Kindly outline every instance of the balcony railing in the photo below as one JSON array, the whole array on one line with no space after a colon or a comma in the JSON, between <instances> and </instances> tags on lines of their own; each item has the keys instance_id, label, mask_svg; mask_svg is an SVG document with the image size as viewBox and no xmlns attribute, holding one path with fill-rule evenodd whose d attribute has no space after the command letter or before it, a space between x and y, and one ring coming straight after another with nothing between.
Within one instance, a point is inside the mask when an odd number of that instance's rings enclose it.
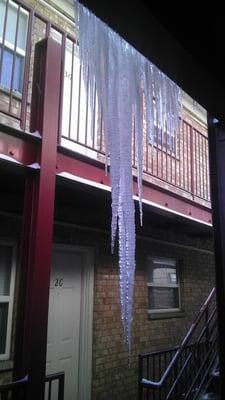
<instances>
[{"instance_id":1,"label":"balcony railing","mask_svg":"<svg viewBox=\"0 0 225 400\"><path fill-rule=\"evenodd\" d=\"M0 386L0 400L9 400L12 398L17 398L22 400L26 398L26 391L27 387L28 377L26 377L22 379L17 381L6 384Z\"/></svg>"},{"instance_id":2,"label":"balcony railing","mask_svg":"<svg viewBox=\"0 0 225 400\"><path fill-rule=\"evenodd\" d=\"M22 2L9 0L4 0L1 6L3 16L0 28L0 122L14 126L25 131L29 131L34 52L34 46L39 40L51 36L61 44L61 80L60 84L61 90L60 116L58 126L60 144L84 155L104 163L104 127L102 122L101 111L98 106L97 92L95 93L94 112L94 118L90 119L89 94L85 92L78 55L78 46L73 31L75 31L72 22L67 31L53 23ZM143 165L144 171L144 180L210 208L209 164L208 159L208 141L206 128L198 128L188 120L182 117L180 131L172 139L167 137L166 133L156 128L154 134L154 142L151 146L147 140L146 132L144 131ZM136 174L135 145L133 140L133 157L134 175ZM14 27L13 32L9 33L9 24L14 20Z\"/></svg>"},{"instance_id":3,"label":"balcony railing","mask_svg":"<svg viewBox=\"0 0 225 400\"><path fill-rule=\"evenodd\" d=\"M11 382L6 384L0 385L0 400L12 400L10 399L27 400L27 386L29 382L29 377L27 376L20 380ZM53 374L47 375L45 378L45 400L64 400L64 382L65 376L64 372L60 372ZM12 373L12 369L0 371L1 374L8 373Z\"/></svg>"}]
</instances>

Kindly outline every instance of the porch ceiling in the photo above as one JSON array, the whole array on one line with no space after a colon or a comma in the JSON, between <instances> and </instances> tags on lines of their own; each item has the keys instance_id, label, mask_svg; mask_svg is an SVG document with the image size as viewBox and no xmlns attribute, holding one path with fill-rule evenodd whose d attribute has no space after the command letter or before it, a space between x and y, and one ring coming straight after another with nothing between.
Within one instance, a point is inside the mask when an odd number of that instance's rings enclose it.
<instances>
[{"instance_id":1,"label":"porch ceiling","mask_svg":"<svg viewBox=\"0 0 225 400\"><path fill-rule=\"evenodd\" d=\"M65 221L78 224L105 230L110 232L111 214L111 193L96 187L89 186L83 183L79 182L70 181L64 178L58 177L58 183L56 193L56 211L55 216L57 220ZM137 235L148 236L153 228L170 229L174 229L192 236L204 236L208 237L212 235L212 227L176 214L171 213L166 210L155 207L148 204L143 204L144 216L144 222L143 227L139 226L139 218L138 202L135 201L137 228Z\"/></svg>"},{"instance_id":2,"label":"porch ceiling","mask_svg":"<svg viewBox=\"0 0 225 400\"><path fill-rule=\"evenodd\" d=\"M55 209L55 219L59 221L71 223L99 229L110 232L111 214L111 195L110 191L103 190L97 187L89 186L80 182L75 182L68 179L57 177ZM140 227L138 218L139 214L137 201L135 201L137 226L137 235L149 236L153 228L168 229L174 229L178 232L185 233L190 236L195 236L208 237L212 235L212 227L210 226L167 211L148 204L143 204L144 216L144 222L143 227ZM12 170L0 169L0 185L1 189L0 204L0 213L13 213L21 216L23 211L23 199L25 183L25 176L22 170L18 169Z\"/></svg>"}]
</instances>

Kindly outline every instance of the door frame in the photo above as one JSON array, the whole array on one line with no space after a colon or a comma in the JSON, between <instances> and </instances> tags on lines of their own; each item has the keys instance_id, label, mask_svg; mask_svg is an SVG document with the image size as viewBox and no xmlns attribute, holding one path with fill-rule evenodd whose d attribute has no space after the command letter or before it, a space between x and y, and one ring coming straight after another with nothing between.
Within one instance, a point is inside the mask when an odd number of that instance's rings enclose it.
<instances>
[{"instance_id":1,"label":"door frame","mask_svg":"<svg viewBox=\"0 0 225 400\"><path fill-rule=\"evenodd\" d=\"M78 400L91 400L92 386L92 354L93 332L93 312L94 290L94 255L93 248L57 243L53 243L53 252L63 251L80 254L82 256L81 271L81 292L80 319L79 357L78 374Z\"/></svg>"}]
</instances>

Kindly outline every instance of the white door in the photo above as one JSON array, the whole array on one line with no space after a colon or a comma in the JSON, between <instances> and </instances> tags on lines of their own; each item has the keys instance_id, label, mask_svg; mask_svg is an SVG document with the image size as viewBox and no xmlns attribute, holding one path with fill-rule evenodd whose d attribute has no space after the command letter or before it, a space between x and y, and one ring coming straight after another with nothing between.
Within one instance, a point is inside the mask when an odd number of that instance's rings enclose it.
<instances>
[{"instance_id":1,"label":"white door","mask_svg":"<svg viewBox=\"0 0 225 400\"><path fill-rule=\"evenodd\" d=\"M65 385L64 400L79 400L83 394L80 393L79 382L82 371L80 371L80 359L82 356L80 346L81 337L82 333L81 328L83 324L82 319L86 317L82 315L82 299L84 295L82 292L83 269L85 270L84 259L84 254L71 249L59 247L54 250L53 257L50 288L49 303L48 334L47 348L46 367L46 374L56 373L61 371L65 371ZM51 400L57 399L57 384L53 384Z\"/></svg>"}]
</instances>

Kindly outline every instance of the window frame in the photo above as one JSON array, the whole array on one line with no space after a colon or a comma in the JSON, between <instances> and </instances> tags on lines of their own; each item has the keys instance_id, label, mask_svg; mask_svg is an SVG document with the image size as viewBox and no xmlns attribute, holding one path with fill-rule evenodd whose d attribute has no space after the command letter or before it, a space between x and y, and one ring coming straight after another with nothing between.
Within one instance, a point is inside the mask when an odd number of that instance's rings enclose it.
<instances>
[{"instance_id":1,"label":"window frame","mask_svg":"<svg viewBox=\"0 0 225 400\"><path fill-rule=\"evenodd\" d=\"M14 299L15 291L16 269L16 261L17 247L15 243L15 242L10 241L6 241L0 240L0 245L7 247L10 247L12 250L12 262L11 269L10 284L10 288L9 295L0 295L0 304L3 303L3 304L7 303L8 305L8 312L7 321L6 336L5 353L1 353L0 356L0 361L6 360L10 360L12 332L13 319L13 315Z\"/></svg>"},{"instance_id":2,"label":"window frame","mask_svg":"<svg viewBox=\"0 0 225 400\"><path fill-rule=\"evenodd\" d=\"M149 297L149 288L174 288L178 289L178 297L179 307L175 308L163 308L151 309L150 306L148 297L148 313L150 315L161 315L165 314L165 315L177 313L181 313L182 309L181 302L181 290L180 277L179 264L177 260L172 258L160 257L153 257L149 256L147 260L147 266L148 272L153 264L153 263L160 264L165 264L165 268L170 266L176 268L176 272L177 282L176 284L170 283L172 284L159 284L152 282L150 282L148 277L147 287L148 289L148 295Z\"/></svg>"},{"instance_id":3,"label":"window frame","mask_svg":"<svg viewBox=\"0 0 225 400\"><path fill-rule=\"evenodd\" d=\"M16 41L12 42L8 41L4 36L4 42L3 40L3 36L0 35L0 47L4 53L5 50L12 53L13 57L18 57L23 58L23 62L25 63L26 53L27 41L27 37L26 38L26 42L25 49L23 49L16 44ZM9 93L11 90L14 96L15 95L19 97L22 97L22 90L18 90L8 87L0 83L0 90ZM20 7L19 13L23 14L26 16L27 20L27 33L26 37L28 34L29 16L29 11L25 8L24 7ZM17 3L12 0L9 0L9 2L8 7L12 7L18 11L18 7ZM22 88L23 86L24 74L24 70L20 77L22 84ZM5 21L5 17L4 16L3 22ZM1 73L2 75L2 70ZM14 73L15 75L15 70ZM15 52L15 56L14 55Z\"/></svg>"}]
</instances>

